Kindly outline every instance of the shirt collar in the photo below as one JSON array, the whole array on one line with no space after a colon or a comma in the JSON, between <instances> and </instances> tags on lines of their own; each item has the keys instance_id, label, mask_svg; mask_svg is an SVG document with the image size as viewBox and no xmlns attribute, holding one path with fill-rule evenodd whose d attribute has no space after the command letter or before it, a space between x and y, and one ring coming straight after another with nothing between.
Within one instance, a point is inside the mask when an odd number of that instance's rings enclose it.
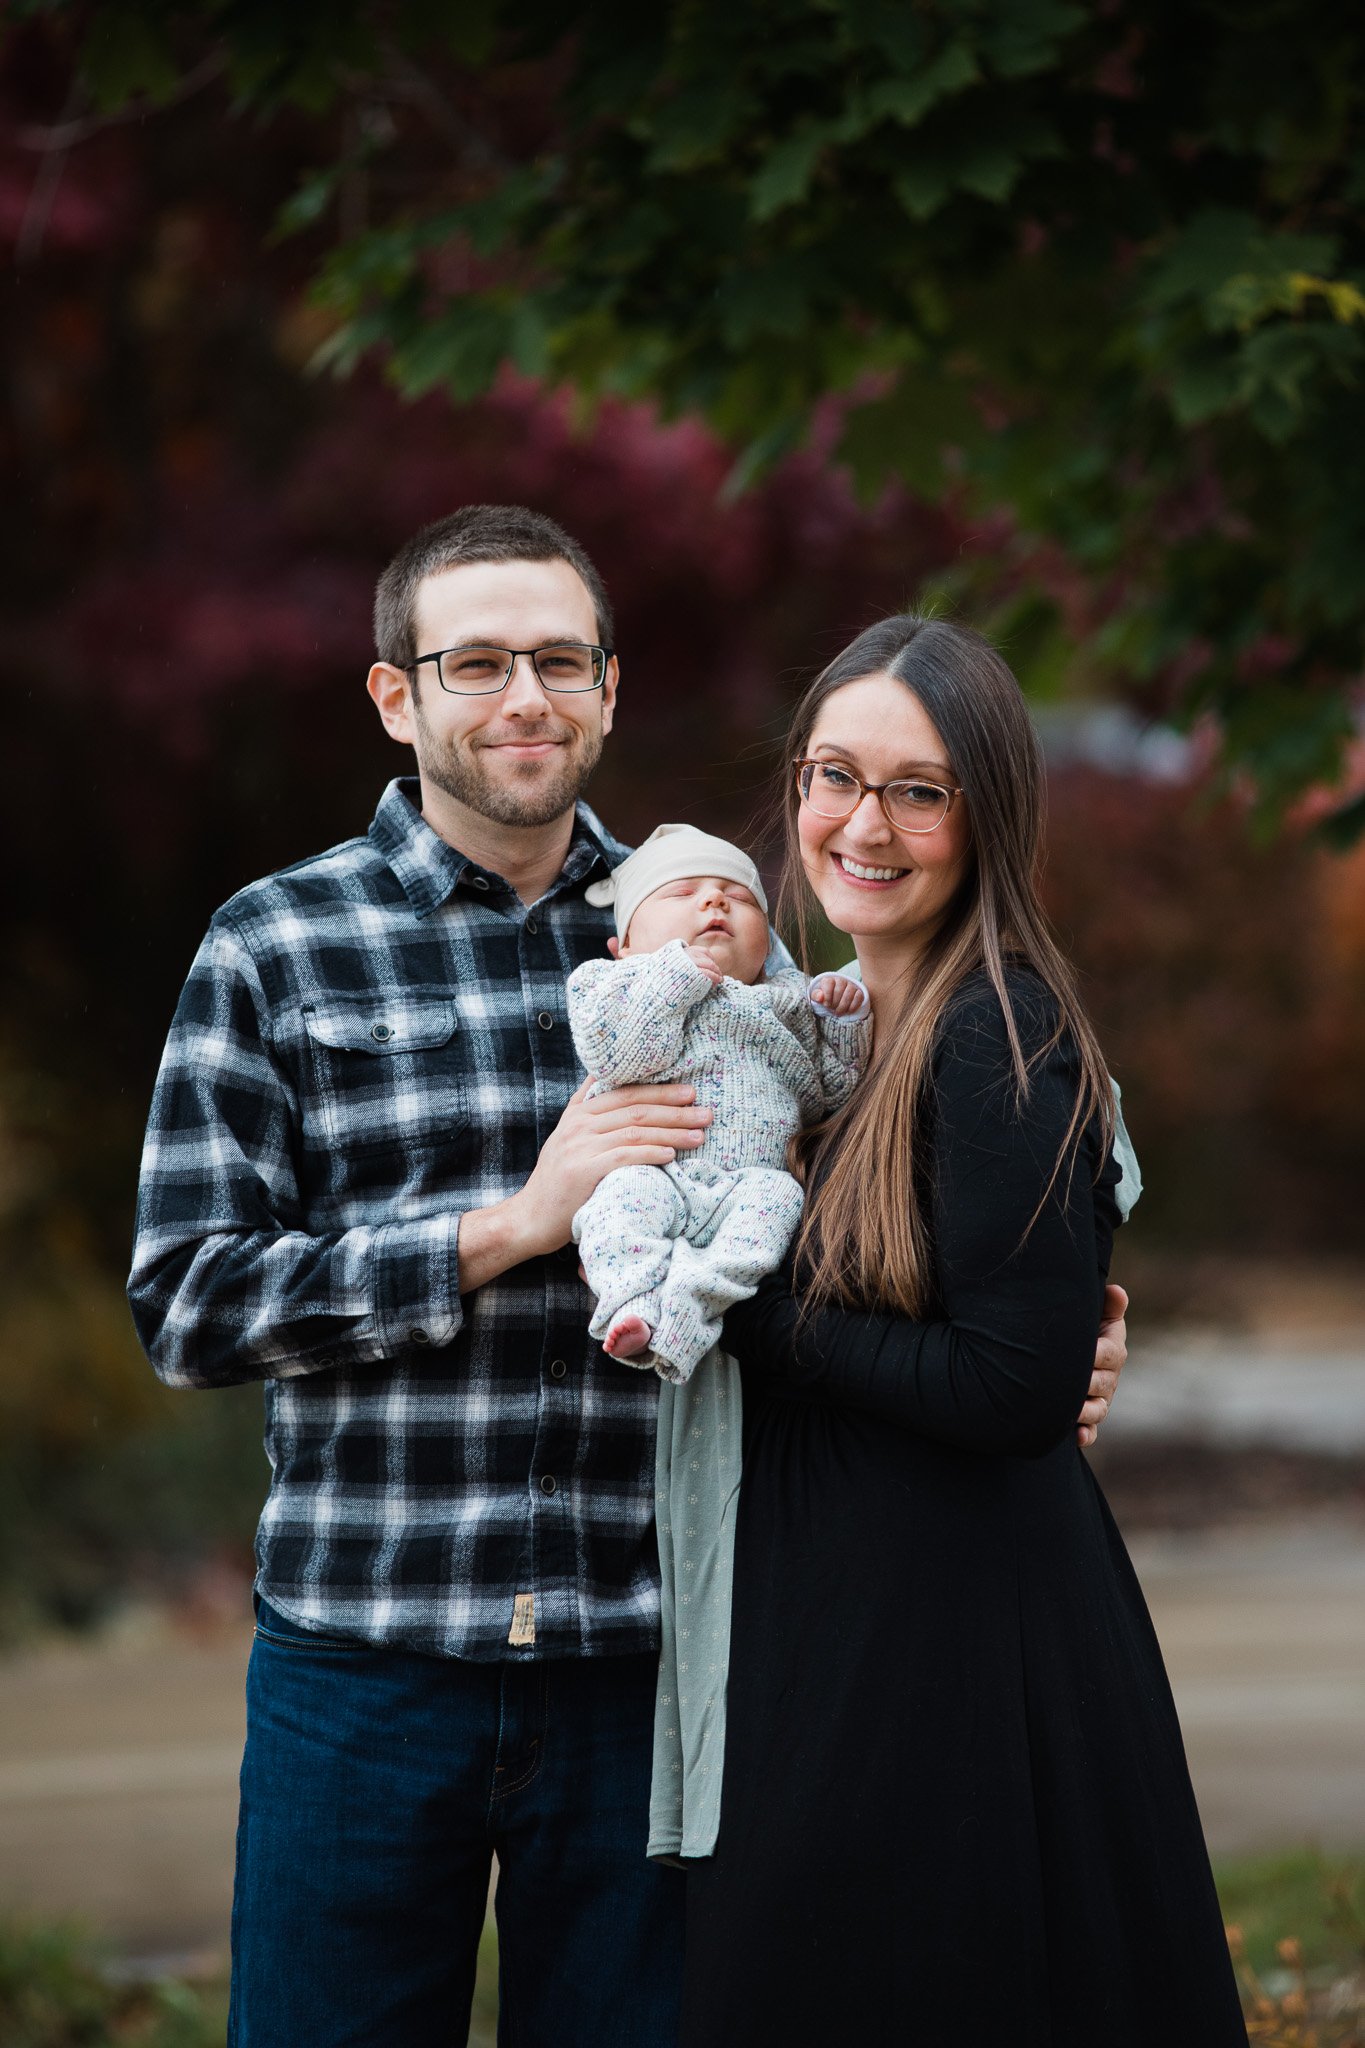
<instances>
[{"instance_id":1,"label":"shirt collar","mask_svg":"<svg viewBox=\"0 0 1365 2048\"><path fill-rule=\"evenodd\" d=\"M398 879L417 917L425 917L443 904L461 884L477 878L479 885L504 884L503 878L483 868L443 840L420 814L420 782L415 777L394 779L383 792L368 835ZM607 873L625 858L629 849L610 834L587 804L576 804L574 833L563 867L548 894L556 894Z\"/></svg>"}]
</instances>

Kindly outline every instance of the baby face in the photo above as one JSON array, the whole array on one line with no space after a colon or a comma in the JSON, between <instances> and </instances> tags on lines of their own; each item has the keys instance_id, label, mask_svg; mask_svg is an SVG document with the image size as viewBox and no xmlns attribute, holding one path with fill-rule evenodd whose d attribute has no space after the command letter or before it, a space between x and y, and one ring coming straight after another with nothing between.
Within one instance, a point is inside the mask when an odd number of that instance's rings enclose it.
<instances>
[{"instance_id":1,"label":"baby face","mask_svg":"<svg viewBox=\"0 0 1365 2048\"><path fill-rule=\"evenodd\" d=\"M638 904L620 949L621 955L652 952L678 938L709 953L723 974L750 985L759 980L770 944L767 917L752 893L742 885L721 877L688 877L670 882L650 893Z\"/></svg>"}]
</instances>

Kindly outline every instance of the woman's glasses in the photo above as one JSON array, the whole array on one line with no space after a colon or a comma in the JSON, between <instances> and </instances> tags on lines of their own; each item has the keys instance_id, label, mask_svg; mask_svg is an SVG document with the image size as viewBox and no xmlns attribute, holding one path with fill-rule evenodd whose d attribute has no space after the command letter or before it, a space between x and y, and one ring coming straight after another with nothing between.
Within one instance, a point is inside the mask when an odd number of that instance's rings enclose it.
<instances>
[{"instance_id":1,"label":"woman's glasses","mask_svg":"<svg viewBox=\"0 0 1365 2048\"><path fill-rule=\"evenodd\" d=\"M850 817L868 793L876 796L888 823L900 833L921 834L933 831L946 817L962 788L946 787L919 777L896 780L880 786L867 783L849 769L831 760L802 759L794 763L800 800L819 815L833 819Z\"/></svg>"}]
</instances>

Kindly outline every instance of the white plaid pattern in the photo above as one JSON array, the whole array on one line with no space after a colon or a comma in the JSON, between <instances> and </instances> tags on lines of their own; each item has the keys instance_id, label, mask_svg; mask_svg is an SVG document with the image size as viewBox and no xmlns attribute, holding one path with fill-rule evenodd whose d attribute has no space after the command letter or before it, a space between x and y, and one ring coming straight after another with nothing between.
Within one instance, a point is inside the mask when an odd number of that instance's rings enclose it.
<instances>
[{"instance_id":1,"label":"white plaid pattern","mask_svg":"<svg viewBox=\"0 0 1365 2048\"><path fill-rule=\"evenodd\" d=\"M566 1022L565 981L573 967L604 952L612 915L585 903L584 888L626 855L584 805L561 877L529 912L506 883L453 851L419 817L415 783L390 784L368 834L243 890L216 915L193 966L172 1025L148 1124L130 1299L148 1357L167 1384L201 1389L263 1379L272 1483L258 1532L258 1591L289 1617L370 1639L481 1660L638 1652L658 1644L658 1578L652 1523L657 1382L608 1362L587 1334L590 1306L572 1247L515 1268L460 1302L456 1236L461 1212L507 1197L522 1185L581 1075ZM510 1646L515 1598L534 1594L535 1643Z\"/></svg>"}]
</instances>

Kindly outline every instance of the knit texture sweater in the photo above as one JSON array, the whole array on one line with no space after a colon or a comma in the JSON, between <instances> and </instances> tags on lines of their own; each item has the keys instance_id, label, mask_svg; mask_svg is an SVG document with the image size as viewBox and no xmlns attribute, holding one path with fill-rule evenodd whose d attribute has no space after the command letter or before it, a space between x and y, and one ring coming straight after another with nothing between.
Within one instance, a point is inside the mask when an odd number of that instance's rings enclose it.
<instances>
[{"instance_id":1,"label":"knit texture sweater","mask_svg":"<svg viewBox=\"0 0 1365 2048\"><path fill-rule=\"evenodd\" d=\"M725 1171L783 1165L786 1144L797 1129L834 1109L850 1092L868 1057L871 1017L833 1018L812 1006L807 979L792 969L750 986L727 977L716 987L677 939L654 953L585 962L568 980L568 1014L577 1052L599 1091L631 1083L684 1081L695 1087L697 1103L715 1112L702 1143L677 1163L684 1168L695 1161Z\"/></svg>"}]
</instances>

